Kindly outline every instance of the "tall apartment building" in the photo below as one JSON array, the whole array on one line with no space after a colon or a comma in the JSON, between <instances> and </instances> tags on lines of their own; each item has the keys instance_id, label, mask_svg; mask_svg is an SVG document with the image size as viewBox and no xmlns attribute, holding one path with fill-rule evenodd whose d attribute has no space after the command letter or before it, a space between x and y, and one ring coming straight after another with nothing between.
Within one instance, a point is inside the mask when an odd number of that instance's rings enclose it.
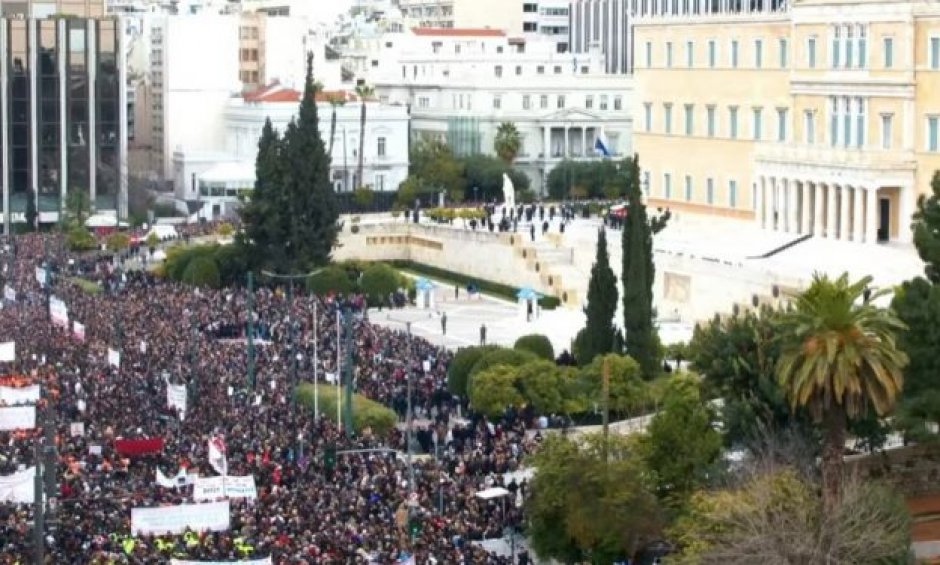
<instances>
[{"instance_id":1,"label":"tall apartment building","mask_svg":"<svg viewBox=\"0 0 940 565\"><path fill-rule=\"evenodd\" d=\"M630 27L631 0L572 0L570 8L570 42L571 50L576 53L587 53L594 47L599 48L606 58L606 70L610 73L626 74L632 71L632 31Z\"/></svg>"},{"instance_id":2,"label":"tall apartment building","mask_svg":"<svg viewBox=\"0 0 940 565\"><path fill-rule=\"evenodd\" d=\"M495 29L505 31L509 36L533 38L537 36L554 41L558 52L567 52L569 48L569 0L399 0L399 7L405 17L418 27L457 29Z\"/></svg>"},{"instance_id":3,"label":"tall apartment building","mask_svg":"<svg viewBox=\"0 0 940 565\"><path fill-rule=\"evenodd\" d=\"M127 111L126 72L120 20L112 18L56 17L38 18L22 17L0 18L0 109L0 184L4 231L10 234L12 223L25 221L29 198L33 200L40 224L58 221L69 194L76 191L84 192L92 209L98 212L108 211L124 218L127 204L126 135Z\"/></svg>"},{"instance_id":4,"label":"tall apartment building","mask_svg":"<svg viewBox=\"0 0 940 565\"><path fill-rule=\"evenodd\" d=\"M150 89L151 93L153 161L159 175L166 179L173 177L173 152L182 147L200 149L204 147L216 147L224 143L221 109L227 105L229 98L242 90L239 79L239 16L201 15L160 16L150 19L151 65Z\"/></svg>"},{"instance_id":5,"label":"tall apartment building","mask_svg":"<svg viewBox=\"0 0 940 565\"><path fill-rule=\"evenodd\" d=\"M746 4L721 2L719 13L702 13L700 1L692 16L673 17L670 10L638 16L635 25L636 130L634 136L649 197L656 205L750 219L769 230L869 244L888 240L911 241L910 219L918 196L928 191L932 173L940 167L940 34L940 4L865 0L834 4L820 0L807 0L792 5L768 1Z\"/></svg>"}]
</instances>

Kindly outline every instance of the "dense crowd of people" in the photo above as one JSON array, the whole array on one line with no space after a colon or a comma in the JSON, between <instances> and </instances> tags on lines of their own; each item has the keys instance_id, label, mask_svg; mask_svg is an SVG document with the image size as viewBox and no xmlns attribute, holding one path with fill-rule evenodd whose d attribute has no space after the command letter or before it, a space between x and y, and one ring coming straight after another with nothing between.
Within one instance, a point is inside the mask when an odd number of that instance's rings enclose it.
<instances>
[{"instance_id":1,"label":"dense crowd of people","mask_svg":"<svg viewBox=\"0 0 940 565\"><path fill-rule=\"evenodd\" d=\"M0 431L0 476L36 465L37 447L55 443L54 507L46 517L45 563L163 563L170 559L229 560L270 557L274 563L398 563L510 563L510 559L489 554L472 541L502 536L505 527L519 526L522 516L514 501L480 499L476 492L504 482L503 474L518 470L537 439L527 435L527 418L512 413L496 423L465 413L465 405L446 391L446 370L451 355L424 340L370 324L357 297L318 297L296 291L290 304L282 288L262 285L249 297L246 288L197 289L162 280L142 271L121 272L112 261L71 256L58 236L29 234L4 243L2 282L17 295L0 310L0 342L16 342L16 361L0 364L0 384L41 384L36 429ZM332 421L293 403L295 383L337 374L337 318L341 309L353 318L353 377L356 391L406 416L408 380L412 381L412 403L422 423L415 442L430 454L414 460L415 485L410 482L403 425L383 436L369 429L348 436ZM145 535L131 531L131 509L192 503L192 486L158 486L156 474L216 476L207 447L211 437L224 438L228 475L253 475L257 488L257 499L232 499L230 525L227 531ZM33 563L33 505L0 503L0 563ZM152 453L129 454L117 449L118 440L158 438L163 445ZM167 405L167 385L186 385L188 405L184 414ZM67 305L69 326L54 324L49 311L50 296ZM249 379L246 331L249 315L255 331L254 379ZM72 281L74 273L98 282L102 292L93 293ZM46 262L52 275L47 288L40 284L35 270ZM415 528L401 519L403 509L419 519ZM340 451L334 466L324 456L333 446ZM109 362L109 350L120 353L119 363ZM84 334L77 334L71 322L83 324ZM525 484L511 483L511 491L525 490Z\"/></svg>"}]
</instances>

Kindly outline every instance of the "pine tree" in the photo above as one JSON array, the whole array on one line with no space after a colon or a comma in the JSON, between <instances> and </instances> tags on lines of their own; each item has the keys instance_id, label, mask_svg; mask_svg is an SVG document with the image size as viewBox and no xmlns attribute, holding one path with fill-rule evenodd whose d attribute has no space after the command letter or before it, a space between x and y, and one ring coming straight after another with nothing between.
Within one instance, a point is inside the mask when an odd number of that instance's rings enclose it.
<instances>
[{"instance_id":1,"label":"pine tree","mask_svg":"<svg viewBox=\"0 0 940 565\"><path fill-rule=\"evenodd\" d=\"M336 240L338 212L335 196L330 179L330 162L320 135L316 101L316 89L313 79L313 54L308 54L305 87L297 119L291 122L285 134L283 157L283 186L288 197L289 237L286 243L286 253L293 272L302 272L327 263Z\"/></svg>"},{"instance_id":2,"label":"pine tree","mask_svg":"<svg viewBox=\"0 0 940 565\"><path fill-rule=\"evenodd\" d=\"M587 323L579 338L580 342L578 350L579 355L578 362L582 365L588 364L598 355L610 352L614 349L616 331L613 324L613 319L616 311L618 295L615 275L610 266L605 229L601 228L598 235L595 263L592 267L587 296L587 304L584 310L587 318Z\"/></svg>"},{"instance_id":3,"label":"pine tree","mask_svg":"<svg viewBox=\"0 0 940 565\"><path fill-rule=\"evenodd\" d=\"M653 235L664 228L669 218L668 210L659 217L649 218L642 198L638 158L636 154L627 167L627 210L622 233L622 247L623 263L622 273L625 339L626 352L640 364L645 378L652 378L659 373L659 344L653 325L654 315L652 290L655 274L652 252Z\"/></svg>"}]
</instances>

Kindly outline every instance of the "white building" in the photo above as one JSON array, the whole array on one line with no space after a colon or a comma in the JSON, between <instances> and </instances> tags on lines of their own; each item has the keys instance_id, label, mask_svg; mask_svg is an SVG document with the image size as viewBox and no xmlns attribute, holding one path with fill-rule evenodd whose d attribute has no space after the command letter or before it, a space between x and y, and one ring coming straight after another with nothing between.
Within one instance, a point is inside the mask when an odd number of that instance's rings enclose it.
<instances>
[{"instance_id":1,"label":"white building","mask_svg":"<svg viewBox=\"0 0 940 565\"><path fill-rule=\"evenodd\" d=\"M524 0L522 5L523 17L522 23L524 36L533 39L537 37L550 40L554 42L559 53L570 52L570 24L569 20L570 10L570 2L566 0ZM516 34L517 30L506 30L512 35Z\"/></svg>"},{"instance_id":2,"label":"white building","mask_svg":"<svg viewBox=\"0 0 940 565\"><path fill-rule=\"evenodd\" d=\"M152 27L150 35L151 42L152 138L155 165L159 167L158 173L168 179L173 177L173 153L179 148L190 150L210 150L224 145L224 110L232 94L240 91L239 74L239 16L201 15L183 16L158 16L147 19Z\"/></svg>"},{"instance_id":3,"label":"white building","mask_svg":"<svg viewBox=\"0 0 940 565\"><path fill-rule=\"evenodd\" d=\"M266 119L270 118L275 128L282 133L297 113L301 92L279 85L272 86L230 99L222 115L225 142L217 147L177 151L174 157L176 196L178 200L204 203L200 216L211 218L232 213L238 203L238 195L251 189L254 184L254 164L257 154L257 144ZM395 191L408 174L408 114L406 106L394 106L367 100L366 136L364 145L363 184L377 191ZM332 108L329 98L345 99L344 103L336 106L336 128L332 146L331 180L337 192L349 191L360 185L357 176L361 106L355 95L345 92L323 92L318 97L318 111L321 136L329 152Z\"/></svg>"},{"instance_id":4,"label":"white building","mask_svg":"<svg viewBox=\"0 0 940 565\"><path fill-rule=\"evenodd\" d=\"M597 159L602 157L594 148L599 139L613 157L631 153L632 116L631 111L632 78L625 76L603 74L604 60L598 51L585 55L559 54L551 41L529 41L509 37L497 30L452 30L420 28L388 39L401 45L400 49L389 51L371 80L381 101L410 105L413 137L434 137L445 140L458 155L477 153L494 154L493 145L497 128L501 122L513 122L523 137L523 145L515 164L529 176L533 190L544 192L548 173L563 159Z\"/></svg>"},{"instance_id":5,"label":"white building","mask_svg":"<svg viewBox=\"0 0 940 565\"><path fill-rule=\"evenodd\" d=\"M588 53L593 48L600 48L606 59L606 70L610 73L626 74L632 71L633 43L630 16L631 0L572 0L570 8L570 42L571 50L576 53Z\"/></svg>"}]
</instances>

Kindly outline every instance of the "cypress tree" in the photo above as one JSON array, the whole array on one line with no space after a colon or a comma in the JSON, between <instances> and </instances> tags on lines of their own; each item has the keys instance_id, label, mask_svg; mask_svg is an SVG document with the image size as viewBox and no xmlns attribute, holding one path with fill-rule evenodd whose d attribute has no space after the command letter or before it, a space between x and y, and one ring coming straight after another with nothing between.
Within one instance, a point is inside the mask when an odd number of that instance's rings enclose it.
<instances>
[{"instance_id":1,"label":"cypress tree","mask_svg":"<svg viewBox=\"0 0 940 565\"><path fill-rule=\"evenodd\" d=\"M240 242L250 247L250 258L264 258L263 265L277 270L287 268L284 243L288 235L287 228L288 224L286 216L288 208L283 205L287 201L281 182L280 156L282 144L279 134L272 125L270 119L266 119L259 142L255 168L256 178L254 189L249 200L239 211L244 227L244 239Z\"/></svg>"},{"instance_id":2,"label":"cypress tree","mask_svg":"<svg viewBox=\"0 0 940 565\"><path fill-rule=\"evenodd\" d=\"M313 81L312 54L308 54L306 81L297 119L291 122L285 134L283 155L284 171L283 184L289 199L289 235L286 252L293 271L302 272L327 263L336 240L338 212L335 196L330 179L330 163L319 129L316 101L316 88Z\"/></svg>"},{"instance_id":3,"label":"cypress tree","mask_svg":"<svg viewBox=\"0 0 940 565\"><path fill-rule=\"evenodd\" d=\"M622 251L623 259L622 270L624 321L626 352L638 362L645 378L654 378L660 370L659 345L653 324L655 313L653 307L652 287L655 275L652 253L652 236L664 228L670 216L668 211L658 217L650 219L642 200L638 155L627 165L627 199L628 207L622 231Z\"/></svg>"},{"instance_id":4,"label":"cypress tree","mask_svg":"<svg viewBox=\"0 0 940 565\"><path fill-rule=\"evenodd\" d=\"M605 229L601 228L598 235L595 263L592 267L587 296L587 304L584 310L587 318L586 326L580 335L579 354L578 363L582 365L589 364L595 356L613 351L614 346L615 332L613 321L617 305L618 293L615 275L610 266Z\"/></svg>"},{"instance_id":5,"label":"cypress tree","mask_svg":"<svg viewBox=\"0 0 940 565\"><path fill-rule=\"evenodd\" d=\"M243 244L250 250L251 263L285 273L302 273L327 263L337 236L337 206L329 175L330 162L320 136L312 68L312 54L308 54L306 80L297 118L291 121L282 139L268 120L262 132L256 164L256 184L250 199L241 210L241 217L245 225Z\"/></svg>"}]
</instances>

